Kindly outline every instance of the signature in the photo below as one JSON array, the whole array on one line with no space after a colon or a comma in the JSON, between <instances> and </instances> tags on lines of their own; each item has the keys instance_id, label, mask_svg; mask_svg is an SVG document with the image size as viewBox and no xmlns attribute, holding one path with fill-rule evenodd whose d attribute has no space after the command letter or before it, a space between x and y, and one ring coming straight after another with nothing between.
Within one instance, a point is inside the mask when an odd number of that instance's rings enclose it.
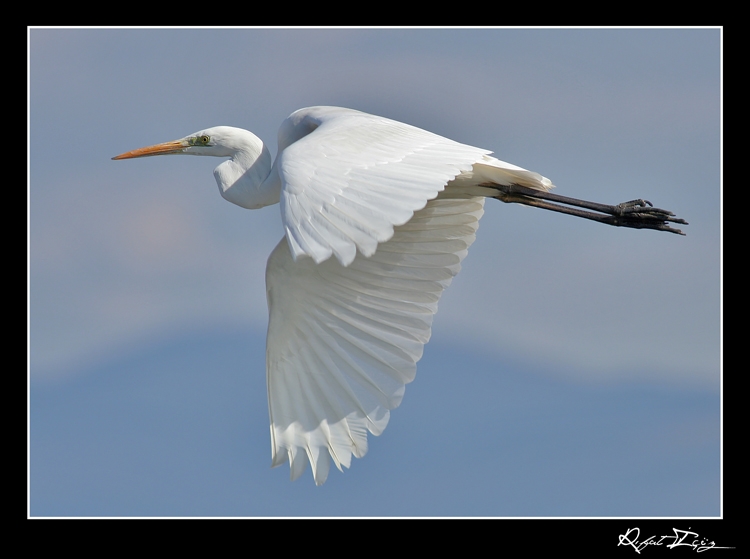
<instances>
[{"instance_id":1,"label":"signature","mask_svg":"<svg viewBox=\"0 0 750 559\"><path fill-rule=\"evenodd\" d=\"M701 537L697 533L687 530L681 530L673 527L673 535L652 536L644 540L639 540L640 534L640 528L635 528L629 528L625 534L619 535L619 540L618 547L622 545L628 546L632 546L636 552L640 554L642 550L649 546L665 546L669 549L682 546L690 547L697 552L702 552L712 549L735 549L732 547L724 547L716 546L714 542Z\"/></svg>"}]
</instances>

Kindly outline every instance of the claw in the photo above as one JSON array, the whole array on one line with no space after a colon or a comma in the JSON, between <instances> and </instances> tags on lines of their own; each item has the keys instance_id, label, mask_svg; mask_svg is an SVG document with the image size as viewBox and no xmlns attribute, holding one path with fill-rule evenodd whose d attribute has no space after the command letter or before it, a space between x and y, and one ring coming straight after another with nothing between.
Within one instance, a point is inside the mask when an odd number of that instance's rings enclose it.
<instances>
[{"instance_id":1,"label":"claw","mask_svg":"<svg viewBox=\"0 0 750 559\"><path fill-rule=\"evenodd\" d=\"M653 205L650 201L642 199L637 199L622 203L617 205L617 207L627 208L632 207L653 207Z\"/></svg>"}]
</instances>

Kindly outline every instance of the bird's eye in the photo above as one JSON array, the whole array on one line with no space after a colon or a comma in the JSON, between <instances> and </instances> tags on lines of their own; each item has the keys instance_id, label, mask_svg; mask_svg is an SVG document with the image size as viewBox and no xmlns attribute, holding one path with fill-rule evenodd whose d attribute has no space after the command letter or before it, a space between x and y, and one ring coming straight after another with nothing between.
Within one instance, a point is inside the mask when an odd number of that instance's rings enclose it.
<instances>
[{"instance_id":1,"label":"bird's eye","mask_svg":"<svg viewBox=\"0 0 750 559\"><path fill-rule=\"evenodd\" d=\"M199 141L201 144L206 145L209 143L210 139L211 138L207 135L203 135L199 137Z\"/></svg>"}]
</instances>

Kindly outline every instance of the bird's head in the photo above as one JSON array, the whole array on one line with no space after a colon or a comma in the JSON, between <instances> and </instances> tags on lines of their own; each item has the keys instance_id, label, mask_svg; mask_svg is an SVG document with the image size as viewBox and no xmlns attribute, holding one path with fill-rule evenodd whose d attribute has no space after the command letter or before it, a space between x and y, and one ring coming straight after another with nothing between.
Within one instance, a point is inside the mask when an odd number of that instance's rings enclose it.
<instances>
[{"instance_id":1,"label":"bird's head","mask_svg":"<svg viewBox=\"0 0 750 559\"><path fill-rule=\"evenodd\" d=\"M259 138L247 130L226 126L218 126L196 132L180 139L149 146L126 152L112 158L116 160L162 155L179 154L224 157L231 158L215 168L214 173L221 194L226 200L245 208L253 209L279 202L280 185L275 180L264 187L264 182L271 172L272 164L270 153Z\"/></svg>"},{"instance_id":2,"label":"bird's head","mask_svg":"<svg viewBox=\"0 0 750 559\"><path fill-rule=\"evenodd\" d=\"M180 139L152 145L123 153L112 158L116 160L160 155L179 154L225 157L233 157L239 152L245 150L254 144L259 144L257 151L260 152L262 148L262 142L250 132L237 128L225 126L218 126L196 132Z\"/></svg>"}]
</instances>

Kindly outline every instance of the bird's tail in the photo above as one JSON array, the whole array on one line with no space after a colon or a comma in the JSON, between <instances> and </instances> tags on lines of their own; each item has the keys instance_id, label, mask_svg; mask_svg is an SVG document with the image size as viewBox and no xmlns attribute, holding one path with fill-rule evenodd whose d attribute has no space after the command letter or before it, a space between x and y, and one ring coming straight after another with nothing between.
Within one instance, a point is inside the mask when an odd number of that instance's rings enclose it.
<instances>
[{"instance_id":1,"label":"bird's tail","mask_svg":"<svg viewBox=\"0 0 750 559\"><path fill-rule=\"evenodd\" d=\"M554 188L553 183L547 178L537 173L500 160L486 154L481 161L474 164L471 173L462 174L454 179L440 197L445 198L458 198L478 196L489 197L497 197L501 195L497 187L502 186L519 185L546 192Z\"/></svg>"}]
</instances>

